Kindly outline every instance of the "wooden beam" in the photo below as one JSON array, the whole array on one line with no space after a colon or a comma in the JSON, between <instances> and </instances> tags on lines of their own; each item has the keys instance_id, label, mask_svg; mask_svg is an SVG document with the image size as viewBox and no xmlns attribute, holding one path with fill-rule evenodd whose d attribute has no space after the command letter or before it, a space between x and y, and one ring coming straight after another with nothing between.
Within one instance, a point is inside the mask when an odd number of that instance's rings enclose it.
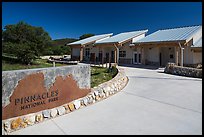
<instances>
[{"instance_id":1,"label":"wooden beam","mask_svg":"<svg viewBox=\"0 0 204 137\"><path fill-rule=\"evenodd\" d=\"M179 63L178 58L179 60L178 53L179 55L178 47L175 47L175 63L178 67L178 61Z\"/></svg>"},{"instance_id":2,"label":"wooden beam","mask_svg":"<svg viewBox=\"0 0 204 137\"><path fill-rule=\"evenodd\" d=\"M84 60L83 59L83 47L81 47L80 50L80 61Z\"/></svg>"},{"instance_id":3,"label":"wooden beam","mask_svg":"<svg viewBox=\"0 0 204 137\"><path fill-rule=\"evenodd\" d=\"M180 41L176 41L172 42L157 42L145 43L135 44L135 46L140 46L138 47L143 46L171 46L169 45L174 46L178 46L178 42ZM179 42L183 45L185 42L186 41L181 41Z\"/></svg>"},{"instance_id":4,"label":"wooden beam","mask_svg":"<svg viewBox=\"0 0 204 137\"><path fill-rule=\"evenodd\" d=\"M109 47L114 47L114 43L105 43L103 44L96 44L93 46L98 47L102 47L100 48Z\"/></svg>"},{"instance_id":5,"label":"wooden beam","mask_svg":"<svg viewBox=\"0 0 204 137\"><path fill-rule=\"evenodd\" d=\"M114 54L114 62L117 63L117 49L115 47Z\"/></svg>"}]
</instances>

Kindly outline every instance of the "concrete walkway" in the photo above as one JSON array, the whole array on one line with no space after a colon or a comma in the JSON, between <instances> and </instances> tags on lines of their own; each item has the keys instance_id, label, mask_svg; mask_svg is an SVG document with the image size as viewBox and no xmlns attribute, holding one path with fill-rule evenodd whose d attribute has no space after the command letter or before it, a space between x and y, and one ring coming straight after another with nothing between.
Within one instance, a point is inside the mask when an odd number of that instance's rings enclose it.
<instances>
[{"instance_id":1,"label":"concrete walkway","mask_svg":"<svg viewBox=\"0 0 204 137\"><path fill-rule=\"evenodd\" d=\"M124 68L129 79L129 82L125 88L120 92L104 100L97 103L68 114L49 120L43 122L12 133L14 135L26 135L33 134L37 135L41 134L46 135L60 135L99 134L105 135L110 134L124 135L127 134L179 134L202 134L202 79L182 77L183 76L176 76L163 73L163 69L159 69L151 67L139 68L139 66L134 67L128 66L130 67L120 67Z\"/></svg>"}]
</instances>

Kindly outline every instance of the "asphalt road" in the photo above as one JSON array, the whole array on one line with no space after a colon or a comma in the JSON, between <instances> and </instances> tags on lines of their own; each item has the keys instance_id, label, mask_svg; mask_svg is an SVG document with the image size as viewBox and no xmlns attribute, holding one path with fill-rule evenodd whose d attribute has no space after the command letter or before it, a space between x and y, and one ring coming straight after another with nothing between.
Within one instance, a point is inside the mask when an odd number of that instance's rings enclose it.
<instances>
[{"instance_id":1,"label":"asphalt road","mask_svg":"<svg viewBox=\"0 0 204 137\"><path fill-rule=\"evenodd\" d=\"M140 68L130 67L123 67L129 79L127 86L120 92L106 99L68 114L48 120L38 124L10 133L13 135L28 135L32 134L39 135L81 135L79 134L88 135L125 135L136 134L145 135L149 134L151 135L166 134L170 135L179 134L185 135L196 134L202 134L202 79L194 78L189 78L181 76L176 76L163 73L163 69L159 69L151 67Z\"/></svg>"}]
</instances>

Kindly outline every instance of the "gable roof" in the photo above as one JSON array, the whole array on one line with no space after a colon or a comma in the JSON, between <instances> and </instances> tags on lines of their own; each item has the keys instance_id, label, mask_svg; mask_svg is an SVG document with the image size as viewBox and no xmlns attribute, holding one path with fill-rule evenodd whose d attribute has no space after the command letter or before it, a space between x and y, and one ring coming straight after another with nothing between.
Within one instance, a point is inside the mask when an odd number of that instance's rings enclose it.
<instances>
[{"instance_id":1,"label":"gable roof","mask_svg":"<svg viewBox=\"0 0 204 137\"><path fill-rule=\"evenodd\" d=\"M107 38L111 36L112 35L114 34L112 33L108 33L110 34L104 34L92 36L81 40L77 41L67 44L68 45L84 45L89 43L93 43L97 41L98 40L99 40L103 39L107 37Z\"/></svg>"},{"instance_id":2,"label":"gable roof","mask_svg":"<svg viewBox=\"0 0 204 137\"><path fill-rule=\"evenodd\" d=\"M147 32L149 30L140 30L142 31L138 31L126 32L118 34L106 39L96 42L95 44L99 44L112 43L121 43L128 40L138 36L142 34Z\"/></svg>"},{"instance_id":3,"label":"gable roof","mask_svg":"<svg viewBox=\"0 0 204 137\"><path fill-rule=\"evenodd\" d=\"M192 35L198 31L200 29L202 29L202 26L198 25L200 26L197 26L184 27L169 29L159 30L133 43L136 43L134 44L140 43L157 42L161 42L178 41L187 40L192 37Z\"/></svg>"},{"instance_id":4,"label":"gable roof","mask_svg":"<svg viewBox=\"0 0 204 137\"><path fill-rule=\"evenodd\" d=\"M202 47L202 38L201 36L198 40L194 41L193 40L193 45L190 47L196 47L194 48L201 47Z\"/></svg>"}]
</instances>

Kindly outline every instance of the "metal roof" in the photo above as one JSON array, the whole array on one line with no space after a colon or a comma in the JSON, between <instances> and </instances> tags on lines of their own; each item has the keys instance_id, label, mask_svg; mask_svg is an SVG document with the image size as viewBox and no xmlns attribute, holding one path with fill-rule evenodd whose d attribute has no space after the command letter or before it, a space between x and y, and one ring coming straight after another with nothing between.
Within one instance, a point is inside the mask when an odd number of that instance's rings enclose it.
<instances>
[{"instance_id":1,"label":"metal roof","mask_svg":"<svg viewBox=\"0 0 204 137\"><path fill-rule=\"evenodd\" d=\"M200 29L203 27L199 25L199 26L182 27L178 28L169 29L159 30L133 43L135 43L135 44L139 43L156 42L164 42L173 41L188 40L191 36L192 38L192 35Z\"/></svg>"},{"instance_id":2,"label":"metal roof","mask_svg":"<svg viewBox=\"0 0 204 137\"><path fill-rule=\"evenodd\" d=\"M198 40L194 41L193 42L192 48L193 47L202 47L202 38L201 36Z\"/></svg>"},{"instance_id":3,"label":"metal roof","mask_svg":"<svg viewBox=\"0 0 204 137\"><path fill-rule=\"evenodd\" d=\"M68 45L82 45L97 41L98 40L100 40L107 37L107 38L111 36L112 35L114 34L112 33L108 33L110 34L105 34L97 35L90 37L77 41L67 44Z\"/></svg>"},{"instance_id":4,"label":"metal roof","mask_svg":"<svg viewBox=\"0 0 204 137\"><path fill-rule=\"evenodd\" d=\"M137 31L127 32L121 33L106 39L96 42L95 44L99 44L110 43L120 43L127 40L135 37L147 32L149 30L140 30L142 31Z\"/></svg>"}]
</instances>

